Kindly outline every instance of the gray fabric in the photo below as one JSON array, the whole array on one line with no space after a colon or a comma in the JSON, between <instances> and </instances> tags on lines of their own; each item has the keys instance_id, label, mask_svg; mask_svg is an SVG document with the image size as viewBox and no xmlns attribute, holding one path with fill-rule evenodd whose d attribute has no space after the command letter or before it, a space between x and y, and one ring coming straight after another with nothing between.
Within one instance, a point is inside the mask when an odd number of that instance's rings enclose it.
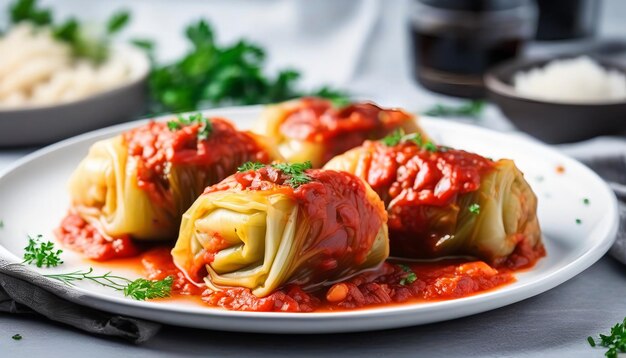
<instances>
[{"instance_id":1,"label":"gray fabric","mask_svg":"<svg viewBox=\"0 0 626 358\"><path fill-rule=\"evenodd\" d=\"M46 317L51 320L72 326L79 329L95 334L122 338L137 343L142 343L154 336L162 326L153 322L108 313L80 305L75 303L80 296L77 292L69 290L67 286L59 282L53 281L29 270L25 266L18 264L12 264L0 259L0 312L19 314L38 314Z\"/></svg>"},{"instance_id":2,"label":"gray fabric","mask_svg":"<svg viewBox=\"0 0 626 358\"><path fill-rule=\"evenodd\" d=\"M619 204L620 222L620 226L615 243L609 253L615 258L626 265L626 156L622 155L614 155L616 156L596 157L589 159L584 159L583 162L606 180L609 185L614 191L618 199Z\"/></svg>"}]
</instances>

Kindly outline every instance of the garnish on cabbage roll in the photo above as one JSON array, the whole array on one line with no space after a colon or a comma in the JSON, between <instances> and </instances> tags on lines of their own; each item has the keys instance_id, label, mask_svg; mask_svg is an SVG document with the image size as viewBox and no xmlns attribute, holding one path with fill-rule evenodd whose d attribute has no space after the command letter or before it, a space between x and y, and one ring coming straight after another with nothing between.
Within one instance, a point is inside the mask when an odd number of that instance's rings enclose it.
<instances>
[{"instance_id":1,"label":"garnish on cabbage roll","mask_svg":"<svg viewBox=\"0 0 626 358\"><path fill-rule=\"evenodd\" d=\"M172 254L175 263L192 281L200 284L204 281L208 287L214 290L230 287L249 289L256 296L267 296L280 287L291 283L307 289L345 279L362 271L379 267L388 256L387 215L383 203L373 190L358 178L348 173L328 170L309 169L305 164L283 164L269 166L253 165L242 166L242 171L207 189L183 216L179 237Z\"/></svg>"},{"instance_id":2,"label":"garnish on cabbage roll","mask_svg":"<svg viewBox=\"0 0 626 358\"><path fill-rule=\"evenodd\" d=\"M112 138L96 142L68 181L71 198L71 213L63 222L58 232L62 241L94 258L103 259L115 253L98 252L105 249L93 243L99 240L100 246L115 243L115 239L157 240L176 239L182 215L207 185L215 184L237 171L237 167L248 161L270 162L279 156L262 136L238 130L227 120L220 118L209 119L198 114L166 122L151 122ZM118 241L117 246L128 240Z\"/></svg>"},{"instance_id":3,"label":"garnish on cabbage roll","mask_svg":"<svg viewBox=\"0 0 626 358\"><path fill-rule=\"evenodd\" d=\"M335 156L362 144L366 139L379 139L399 128L407 132L415 132L420 131L414 116L399 109L384 109L370 102L364 102L352 103L342 107L335 107L330 100L308 97L266 107L257 125L256 132L275 138L280 152L288 162L311 161L315 168L321 167L329 160Z\"/></svg>"},{"instance_id":4,"label":"garnish on cabbage roll","mask_svg":"<svg viewBox=\"0 0 626 358\"><path fill-rule=\"evenodd\" d=\"M334 158L326 165L326 169L344 170L362 178L376 191L385 202L389 216L389 231L392 256L408 258L435 258L454 255L467 255L474 256L496 265L503 265L513 268L528 266L545 254L536 213L537 199L521 172L510 159L493 161L476 154L435 145L416 134L402 135L395 133L381 141L367 141L361 146Z\"/></svg>"}]
</instances>

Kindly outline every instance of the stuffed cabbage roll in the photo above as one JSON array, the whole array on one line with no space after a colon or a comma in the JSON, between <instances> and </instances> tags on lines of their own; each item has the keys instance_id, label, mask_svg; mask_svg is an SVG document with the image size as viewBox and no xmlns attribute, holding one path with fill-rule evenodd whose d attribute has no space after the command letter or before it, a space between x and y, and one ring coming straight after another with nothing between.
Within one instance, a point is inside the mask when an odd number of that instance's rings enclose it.
<instances>
[{"instance_id":1,"label":"stuffed cabbage roll","mask_svg":"<svg viewBox=\"0 0 626 358\"><path fill-rule=\"evenodd\" d=\"M520 267L529 265L544 254L539 223L536 218L537 198L519 170L511 160L494 161L472 153L434 145L415 134L394 138L388 137L381 141L367 141L363 145L333 159L324 168L342 170L355 174L367 182L384 200L389 216L389 231L392 256L411 258L435 258L454 255L468 255L480 258L493 264Z\"/></svg>"},{"instance_id":2,"label":"stuffed cabbage roll","mask_svg":"<svg viewBox=\"0 0 626 358\"><path fill-rule=\"evenodd\" d=\"M407 133L420 131L414 116L398 109L385 109L369 102L352 103L341 107L335 107L331 101L323 99L310 97L291 101L267 107L257 124L256 132L269 136L277 141L279 151L288 162L296 162L311 161L315 168L320 167L333 157L359 145L368 139L379 139L401 127Z\"/></svg>"},{"instance_id":3,"label":"stuffed cabbage roll","mask_svg":"<svg viewBox=\"0 0 626 358\"><path fill-rule=\"evenodd\" d=\"M204 281L208 287L217 290L228 287L248 288L256 296L264 297L286 284L296 284L306 289L343 279L365 270L377 268L388 257L387 215L382 202L372 190L358 178L348 173L325 170L305 170L301 164L279 164L271 166L255 166L249 170L238 173L207 189L184 214L177 243L172 252L174 262L192 281L200 284Z\"/></svg>"},{"instance_id":4,"label":"stuffed cabbage roll","mask_svg":"<svg viewBox=\"0 0 626 358\"><path fill-rule=\"evenodd\" d=\"M175 239L178 232L180 218L206 186L216 183L237 171L237 167L250 160L268 163L280 156L264 138L249 132L238 131L229 121L219 118L206 119L199 114L166 122L151 122L112 138L95 143L69 179L69 189L71 197L71 211L96 228L100 234L108 238L126 235L138 240L154 240Z\"/></svg>"}]
</instances>

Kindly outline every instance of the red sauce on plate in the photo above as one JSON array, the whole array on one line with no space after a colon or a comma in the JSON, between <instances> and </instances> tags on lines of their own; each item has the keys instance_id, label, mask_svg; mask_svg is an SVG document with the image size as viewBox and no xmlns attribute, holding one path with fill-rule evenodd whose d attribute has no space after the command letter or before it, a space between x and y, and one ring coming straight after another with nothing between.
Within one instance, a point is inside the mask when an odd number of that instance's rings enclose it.
<instances>
[{"instance_id":1,"label":"red sauce on plate","mask_svg":"<svg viewBox=\"0 0 626 358\"><path fill-rule=\"evenodd\" d=\"M87 258L98 261L103 261L115 259L135 256L140 252L129 235L124 235L116 237L106 237L98 230L78 215L70 212L62 221L55 233L57 237L63 245L81 253Z\"/></svg>"},{"instance_id":2,"label":"red sauce on plate","mask_svg":"<svg viewBox=\"0 0 626 358\"><path fill-rule=\"evenodd\" d=\"M399 109L384 109L372 103L367 102L355 103L340 108L334 107L331 101L323 99L310 97L301 99L289 112L280 126L280 132L287 137L304 141L324 143L325 147L323 162L328 161L335 156L359 145L366 139L377 139L382 138L396 129L410 123L410 128L415 128L413 116Z\"/></svg>"},{"instance_id":3,"label":"red sauce on plate","mask_svg":"<svg viewBox=\"0 0 626 358\"><path fill-rule=\"evenodd\" d=\"M238 287L215 291L198 287L186 281L185 276L173 265L168 247L150 251L142 256L141 260L147 277L153 279L161 279L171 275L175 277L174 292L179 294L200 296L205 304L230 310L276 312L338 311L398 304L446 300L465 297L490 290L515 281L513 271L505 268L496 269L481 261L462 259L450 259L428 262L405 262L397 261L387 262L377 270L360 274L348 280L312 292L308 292L293 284L282 288L265 297L256 297L249 289Z\"/></svg>"}]
</instances>

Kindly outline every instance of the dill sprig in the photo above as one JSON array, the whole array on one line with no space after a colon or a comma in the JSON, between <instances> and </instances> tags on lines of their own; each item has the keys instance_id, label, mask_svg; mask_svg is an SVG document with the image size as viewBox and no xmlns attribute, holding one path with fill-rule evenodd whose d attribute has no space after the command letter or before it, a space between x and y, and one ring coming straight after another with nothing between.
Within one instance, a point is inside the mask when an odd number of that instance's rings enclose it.
<instances>
[{"instance_id":1,"label":"dill sprig","mask_svg":"<svg viewBox=\"0 0 626 358\"><path fill-rule=\"evenodd\" d=\"M34 264L38 267L55 267L63 263L59 255L64 251L54 249L54 243L49 241L45 242L40 241L43 237L42 235L38 235L34 238L29 235L28 245L24 248L23 263Z\"/></svg>"},{"instance_id":2,"label":"dill sprig","mask_svg":"<svg viewBox=\"0 0 626 358\"><path fill-rule=\"evenodd\" d=\"M597 342L592 337L588 337L587 340L592 347L596 347L596 344L606 348L609 348L605 354L606 357L613 358L617 358L619 353L626 353L626 317L622 323L618 323L611 328L609 335L600 334Z\"/></svg>"},{"instance_id":3,"label":"dill sprig","mask_svg":"<svg viewBox=\"0 0 626 358\"><path fill-rule=\"evenodd\" d=\"M114 275L110 272L103 274L95 274L92 267L86 270L79 270L67 273L55 274L45 274L44 276L48 278L60 281L69 286L73 286L76 281L80 281L87 280L112 289L123 292L125 296L138 300L170 297L173 281L173 277L169 276L161 280L149 280L142 278L133 280L120 276Z\"/></svg>"},{"instance_id":4,"label":"dill sprig","mask_svg":"<svg viewBox=\"0 0 626 358\"><path fill-rule=\"evenodd\" d=\"M296 188L311 181L311 177L306 174L305 170L313 168L312 167L311 161L307 161L303 163L281 163L273 164L272 167L281 171L286 175L290 177L287 180L287 184L294 188Z\"/></svg>"},{"instance_id":5,"label":"dill sprig","mask_svg":"<svg viewBox=\"0 0 626 358\"><path fill-rule=\"evenodd\" d=\"M198 139L203 140L207 139L209 137L213 130L212 124L211 120L205 117L200 113L195 113L197 114L192 114L187 117L181 116L183 115L178 115L176 119L168 121L167 124L169 130L174 131L186 126L198 123L201 124L197 135Z\"/></svg>"}]
</instances>

